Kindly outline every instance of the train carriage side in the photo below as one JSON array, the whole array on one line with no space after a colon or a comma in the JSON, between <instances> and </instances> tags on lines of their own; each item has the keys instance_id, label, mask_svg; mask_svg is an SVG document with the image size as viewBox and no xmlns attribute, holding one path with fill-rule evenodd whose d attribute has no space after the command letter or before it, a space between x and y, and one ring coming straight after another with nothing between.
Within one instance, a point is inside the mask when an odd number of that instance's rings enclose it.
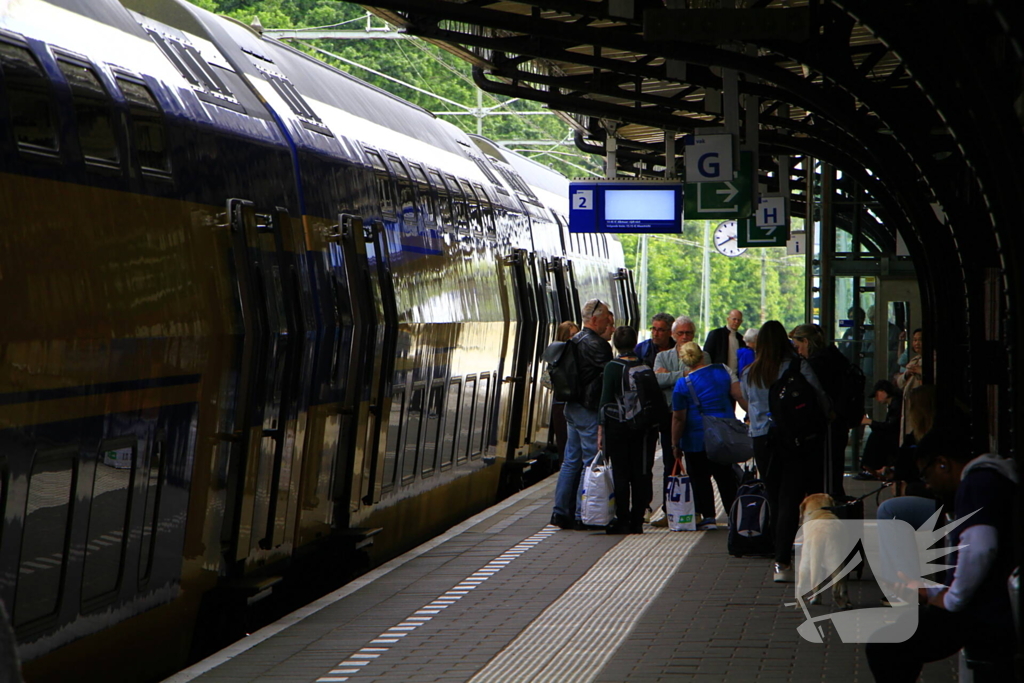
<instances>
[{"instance_id":1,"label":"train carriage side","mask_svg":"<svg viewBox=\"0 0 1024 683\"><path fill-rule=\"evenodd\" d=\"M517 224L516 208L495 189L472 157L467 139L422 110L273 40L258 41L242 26L226 28L258 70L251 78L286 127L295 145L304 204L305 236L312 262L333 263L323 268L333 280L336 306L351 344L335 353L348 376L341 420L336 459L319 443L322 466L307 471L331 482L335 529L383 529L374 538L373 556L389 556L495 500L497 469L488 467L496 452L494 417L502 394L501 367L509 333L507 298L500 277L500 242L510 240ZM326 133L310 131L311 114ZM339 154L338 143L351 152L351 158ZM283 90L286 81L288 98L273 95ZM300 535L307 526L300 518Z\"/></svg>"},{"instance_id":2,"label":"train carriage side","mask_svg":"<svg viewBox=\"0 0 1024 683\"><path fill-rule=\"evenodd\" d=\"M3 493L2 597L9 607L28 673L52 676L76 656L100 657L104 641L115 643L143 625L151 635L110 663L153 674L188 651L189 629L202 590L231 568L220 518L237 514L239 480L253 462L273 462L275 434L290 417L281 402L282 365L275 362L290 333L281 301L277 247L265 244L277 210L296 211L289 150L269 113L206 36L141 23L116 2L28 1L8 8L1 19L3 230L1 295L9 313L3 341L0 435L6 475ZM105 628L105 639L74 642L55 657L40 656Z\"/></svg>"}]
</instances>

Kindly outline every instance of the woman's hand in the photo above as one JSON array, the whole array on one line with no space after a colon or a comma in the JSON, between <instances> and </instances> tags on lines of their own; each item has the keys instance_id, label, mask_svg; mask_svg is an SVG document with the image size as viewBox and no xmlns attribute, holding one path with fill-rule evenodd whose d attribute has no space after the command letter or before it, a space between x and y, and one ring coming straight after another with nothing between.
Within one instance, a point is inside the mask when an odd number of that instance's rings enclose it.
<instances>
[{"instance_id":1,"label":"woman's hand","mask_svg":"<svg viewBox=\"0 0 1024 683\"><path fill-rule=\"evenodd\" d=\"M866 415L862 418L861 423L861 425L864 426L872 424L873 420L869 417Z\"/></svg>"}]
</instances>

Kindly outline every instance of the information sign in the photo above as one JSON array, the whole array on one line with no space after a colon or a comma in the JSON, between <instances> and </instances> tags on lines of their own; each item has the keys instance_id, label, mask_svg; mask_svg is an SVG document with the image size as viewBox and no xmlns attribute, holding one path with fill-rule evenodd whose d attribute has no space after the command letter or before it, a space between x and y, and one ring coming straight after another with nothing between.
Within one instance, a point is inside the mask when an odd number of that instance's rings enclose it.
<instances>
[{"instance_id":1,"label":"information sign","mask_svg":"<svg viewBox=\"0 0 1024 683\"><path fill-rule=\"evenodd\" d=\"M609 179L604 180L570 183L569 197L570 203L569 230L573 233L609 232L614 233L667 233L680 234L682 230L682 184L677 181L673 182L625 181Z\"/></svg>"},{"instance_id":2,"label":"information sign","mask_svg":"<svg viewBox=\"0 0 1024 683\"><path fill-rule=\"evenodd\" d=\"M790 238L786 243L787 251L787 255L794 256L805 255L807 247L806 235L806 231L800 231L798 232L792 232Z\"/></svg>"},{"instance_id":3,"label":"information sign","mask_svg":"<svg viewBox=\"0 0 1024 683\"><path fill-rule=\"evenodd\" d=\"M755 213L756 223L758 227L775 226L785 226L787 221L785 196L777 195L766 196L762 195L759 200L758 206Z\"/></svg>"},{"instance_id":4,"label":"information sign","mask_svg":"<svg viewBox=\"0 0 1024 683\"><path fill-rule=\"evenodd\" d=\"M686 178L687 183L722 182L732 180L733 173L732 136L728 134L697 134L684 137Z\"/></svg>"},{"instance_id":5,"label":"information sign","mask_svg":"<svg viewBox=\"0 0 1024 683\"><path fill-rule=\"evenodd\" d=\"M732 180L724 182L714 182L686 183L684 193L684 216L690 220L717 220L738 219L750 216L753 212L752 206L754 166L754 154L749 151L741 151L739 172L733 174Z\"/></svg>"},{"instance_id":6,"label":"information sign","mask_svg":"<svg viewBox=\"0 0 1024 683\"><path fill-rule=\"evenodd\" d=\"M750 217L739 221L738 246L743 247L785 247L789 238L789 226L757 226L754 218Z\"/></svg>"}]
</instances>

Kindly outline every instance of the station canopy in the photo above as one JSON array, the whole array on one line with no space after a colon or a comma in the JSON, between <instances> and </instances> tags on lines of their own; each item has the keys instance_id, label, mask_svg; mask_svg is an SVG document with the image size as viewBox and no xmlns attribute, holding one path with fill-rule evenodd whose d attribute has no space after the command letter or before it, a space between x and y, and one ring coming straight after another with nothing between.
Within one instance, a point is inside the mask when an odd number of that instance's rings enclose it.
<instances>
[{"instance_id":1,"label":"station canopy","mask_svg":"<svg viewBox=\"0 0 1024 683\"><path fill-rule=\"evenodd\" d=\"M541 102L572 122L579 148L603 154L608 136L615 136L618 175L664 176L667 136L673 140L700 129L727 127L742 145L758 151L759 182L770 192L779 192L779 163L788 164L794 215L806 213L801 180L810 158L833 165L851 195L860 191L876 205L870 213L892 230L926 223L935 200L948 207L964 189L969 130L1021 127L1014 118L1021 91L1016 24L1002 15L1021 12L1012 2L878 2L874 0L551 0L540 2L431 0L382 0L367 9L394 26L439 45L472 63L476 84L485 91ZM999 192L991 183L982 191Z\"/></svg>"}]
</instances>

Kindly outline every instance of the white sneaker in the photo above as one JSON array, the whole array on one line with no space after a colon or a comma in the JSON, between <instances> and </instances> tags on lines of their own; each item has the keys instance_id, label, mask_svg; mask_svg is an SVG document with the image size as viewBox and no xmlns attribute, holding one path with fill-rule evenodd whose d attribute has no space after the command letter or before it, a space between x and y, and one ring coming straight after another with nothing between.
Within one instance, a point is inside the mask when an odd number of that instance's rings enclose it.
<instances>
[{"instance_id":1,"label":"white sneaker","mask_svg":"<svg viewBox=\"0 0 1024 683\"><path fill-rule=\"evenodd\" d=\"M668 518L664 511L663 507L659 507L650 517L649 524L654 527L659 527L666 528L668 525Z\"/></svg>"},{"instance_id":2,"label":"white sneaker","mask_svg":"<svg viewBox=\"0 0 1024 683\"><path fill-rule=\"evenodd\" d=\"M783 565L779 563L774 563L774 571L773 582L789 583L793 583L795 580L794 572L791 565Z\"/></svg>"}]
</instances>

